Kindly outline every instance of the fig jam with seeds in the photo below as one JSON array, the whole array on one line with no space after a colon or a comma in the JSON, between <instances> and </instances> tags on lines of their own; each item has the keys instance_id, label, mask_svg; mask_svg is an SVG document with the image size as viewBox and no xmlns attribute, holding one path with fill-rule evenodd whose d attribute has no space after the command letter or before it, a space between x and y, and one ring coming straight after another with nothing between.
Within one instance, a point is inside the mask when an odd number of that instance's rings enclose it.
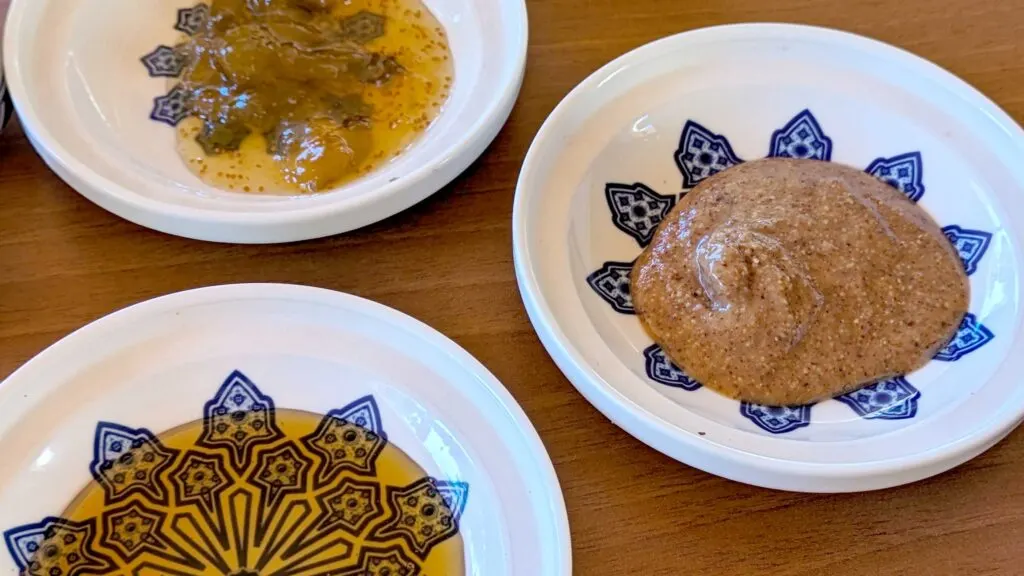
<instances>
[{"instance_id":1,"label":"fig jam with seeds","mask_svg":"<svg viewBox=\"0 0 1024 576\"><path fill-rule=\"evenodd\" d=\"M437 118L452 85L453 63L443 28L418 0L212 0L209 17L197 33L178 46L188 62L180 83L187 93L190 116L179 125L179 151L189 168L207 183L229 191L286 194L323 192L367 173L399 154Z\"/></svg>"}]
</instances>

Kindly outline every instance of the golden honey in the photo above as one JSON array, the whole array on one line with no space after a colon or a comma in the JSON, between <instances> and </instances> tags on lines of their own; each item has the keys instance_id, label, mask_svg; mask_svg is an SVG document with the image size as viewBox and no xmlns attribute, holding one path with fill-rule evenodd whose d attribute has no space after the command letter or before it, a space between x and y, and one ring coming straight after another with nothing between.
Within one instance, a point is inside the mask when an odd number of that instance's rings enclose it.
<instances>
[{"instance_id":1,"label":"golden honey","mask_svg":"<svg viewBox=\"0 0 1024 576\"><path fill-rule=\"evenodd\" d=\"M42 575L109 574L148 576L459 576L464 574L464 552L458 524L470 493L468 483L433 479L388 440L375 400L368 395L323 416L301 411L280 409L240 372L234 372L205 406L202 419L157 435L147 430L102 421L97 425L90 471L94 479L60 515L5 531L7 544L21 573Z\"/></svg>"}]
</instances>

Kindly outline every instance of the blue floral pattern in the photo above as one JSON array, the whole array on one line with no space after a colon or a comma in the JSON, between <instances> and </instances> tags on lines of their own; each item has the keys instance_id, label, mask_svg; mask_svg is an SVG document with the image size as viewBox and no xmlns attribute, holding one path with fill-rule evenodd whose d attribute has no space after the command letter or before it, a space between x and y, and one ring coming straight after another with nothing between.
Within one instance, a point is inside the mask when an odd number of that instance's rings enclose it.
<instances>
[{"instance_id":1,"label":"blue floral pattern","mask_svg":"<svg viewBox=\"0 0 1024 576\"><path fill-rule=\"evenodd\" d=\"M675 161L683 176L683 189L694 188L699 182L743 161L736 155L728 141L724 136L714 133L696 122L689 120L684 126L680 140L679 147L675 154Z\"/></svg>"},{"instance_id":2,"label":"blue floral pattern","mask_svg":"<svg viewBox=\"0 0 1024 576\"><path fill-rule=\"evenodd\" d=\"M634 314L630 283L630 276L633 263L615 262L606 262L600 269L588 276L587 281L588 285L617 312L624 314Z\"/></svg>"},{"instance_id":3,"label":"blue floral pattern","mask_svg":"<svg viewBox=\"0 0 1024 576\"><path fill-rule=\"evenodd\" d=\"M613 225L645 247L651 242L656 229L676 203L671 197L660 195L642 182L631 184L607 183L605 193ZM693 120L686 120L673 160L682 175L684 192L709 177L743 161L735 152L726 137ZM866 420L905 420L916 416L921 392L903 377L899 376L874 383L836 398ZM806 108L770 136L769 156L831 161L834 144L811 111ZM925 195L923 156L918 150L876 159L864 170L900 191L915 203ZM588 276L588 285L618 313L634 314L629 280L633 264L624 262L605 262L602 267ZM743 402L740 413L763 430L773 434L783 434L810 425L811 406L774 407ZM699 390L702 386L672 362L656 343L643 350L645 375L655 383L689 391ZM982 347L995 337L973 314L967 314L954 338L934 356L936 360L952 362ZM992 240L992 233L949 225L942 230L962 259L967 275L975 273Z\"/></svg>"},{"instance_id":4,"label":"blue floral pattern","mask_svg":"<svg viewBox=\"0 0 1024 576\"><path fill-rule=\"evenodd\" d=\"M89 498L101 497L102 510L87 519L51 517L4 531L4 540L20 574L27 576L84 576L94 574L218 574L224 576L255 576L276 565L279 573L298 576L330 573L345 576L422 575L422 565L435 547L457 535L469 494L469 484L422 477L407 485L391 486L375 475L375 462L387 443L380 412L372 396L363 397L324 416L315 431L304 437L286 437L279 428L273 401L240 372L233 372L204 407L200 437L189 449L169 449L150 431L102 421L97 427L90 469L95 480L84 493Z\"/></svg>"},{"instance_id":5,"label":"blue floral pattern","mask_svg":"<svg viewBox=\"0 0 1024 576\"><path fill-rule=\"evenodd\" d=\"M806 159L813 159L825 161L831 160L832 148L832 140L827 137L816 119L810 110L804 110L792 119L782 128L774 132L771 138L770 157Z\"/></svg>"},{"instance_id":6,"label":"blue floral pattern","mask_svg":"<svg viewBox=\"0 0 1024 576\"><path fill-rule=\"evenodd\" d=\"M992 234L978 230L965 229L955 225L943 227L943 232L957 251L964 264L966 274L969 276L976 272L980 262L991 242Z\"/></svg>"},{"instance_id":7,"label":"blue floral pattern","mask_svg":"<svg viewBox=\"0 0 1024 576\"><path fill-rule=\"evenodd\" d=\"M184 118L188 116L188 108L186 104L187 92L179 85L175 85L168 94L154 98L154 106L150 116L151 119L157 121L173 126L177 126Z\"/></svg>"},{"instance_id":8,"label":"blue floral pattern","mask_svg":"<svg viewBox=\"0 0 1024 576\"><path fill-rule=\"evenodd\" d=\"M740 413L760 428L772 434L781 434L790 432L809 425L811 421L811 405L795 406L769 406L747 402L741 402Z\"/></svg>"},{"instance_id":9,"label":"blue floral pattern","mask_svg":"<svg viewBox=\"0 0 1024 576\"><path fill-rule=\"evenodd\" d=\"M650 379L664 385L691 391L701 388L701 384L692 378L670 360L659 345L653 344L643 351L646 373Z\"/></svg>"},{"instance_id":10,"label":"blue floral pattern","mask_svg":"<svg viewBox=\"0 0 1024 576\"><path fill-rule=\"evenodd\" d=\"M107 422L100 422L95 433L94 444L94 454L90 470L95 481L104 488L108 502L118 502L135 493L143 494L154 502L166 504L168 496L156 480L177 456L177 452L164 447L154 434L145 429L134 429Z\"/></svg>"},{"instance_id":11,"label":"blue floral pattern","mask_svg":"<svg viewBox=\"0 0 1024 576\"><path fill-rule=\"evenodd\" d=\"M634 238L642 246L648 245L653 237L657 227L675 204L675 196L666 196L659 194L644 184L638 183L630 185L626 184L608 183L605 190L606 199L613 216L613 222L617 228Z\"/></svg>"},{"instance_id":12,"label":"blue floral pattern","mask_svg":"<svg viewBox=\"0 0 1024 576\"><path fill-rule=\"evenodd\" d=\"M177 18L174 28L179 31L189 35L194 35L204 24L209 16L209 5L201 3L191 8L178 9Z\"/></svg>"},{"instance_id":13,"label":"blue floral pattern","mask_svg":"<svg viewBox=\"0 0 1024 576\"><path fill-rule=\"evenodd\" d=\"M963 319L955 336L938 352L934 358L941 361L954 362L977 350L993 340L995 336L989 329L979 322L974 314L968 312Z\"/></svg>"},{"instance_id":14,"label":"blue floral pattern","mask_svg":"<svg viewBox=\"0 0 1024 576\"><path fill-rule=\"evenodd\" d=\"M185 59L178 51L171 47L164 45L160 45L151 52L143 56L141 60L151 77L177 77L181 75L185 65Z\"/></svg>"},{"instance_id":15,"label":"blue floral pattern","mask_svg":"<svg viewBox=\"0 0 1024 576\"><path fill-rule=\"evenodd\" d=\"M142 56L140 60L150 77L159 78L177 78L181 76L187 64L186 56L177 48L161 44L148 53ZM155 97L149 119L175 127L189 115L188 92L179 84L175 84L166 94ZM201 3L191 8L179 9L174 29L189 35L194 35L209 17L209 5Z\"/></svg>"},{"instance_id":16,"label":"blue floral pattern","mask_svg":"<svg viewBox=\"0 0 1024 576\"><path fill-rule=\"evenodd\" d=\"M861 417L868 419L897 420L913 418L917 411L917 402L920 397L920 392L904 378L901 376L868 385L860 389L835 398L848 406Z\"/></svg>"},{"instance_id":17,"label":"blue floral pattern","mask_svg":"<svg viewBox=\"0 0 1024 576\"><path fill-rule=\"evenodd\" d=\"M95 519L77 522L55 517L47 517L40 522L23 526L4 534L6 545L21 574L28 576L44 576L59 575L76 576L82 574L106 574L114 570L116 565L109 556L96 550L97 528Z\"/></svg>"},{"instance_id":18,"label":"blue floral pattern","mask_svg":"<svg viewBox=\"0 0 1024 576\"><path fill-rule=\"evenodd\" d=\"M915 151L888 158L878 158L871 163L865 171L899 190L914 202L918 202L925 193L925 187L923 181L923 164L920 152Z\"/></svg>"}]
</instances>

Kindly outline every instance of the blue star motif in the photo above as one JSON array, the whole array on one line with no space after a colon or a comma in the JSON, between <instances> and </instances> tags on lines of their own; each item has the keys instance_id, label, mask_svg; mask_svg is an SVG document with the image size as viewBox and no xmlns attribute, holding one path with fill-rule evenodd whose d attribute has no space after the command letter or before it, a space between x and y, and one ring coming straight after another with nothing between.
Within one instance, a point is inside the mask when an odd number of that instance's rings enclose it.
<instances>
[{"instance_id":1,"label":"blue star motif","mask_svg":"<svg viewBox=\"0 0 1024 576\"><path fill-rule=\"evenodd\" d=\"M831 159L832 145L832 140L825 135L818 122L810 111L805 109L797 115L782 128L772 133L769 157L812 159L827 161Z\"/></svg>"},{"instance_id":2,"label":"blue star motif","mask_svg":"<svg viewBox=\"0 0 1024 576\"><path fill-rule=\"evenodd\" d=\"M111 558L95 550L97 528L95 517L81 522L50 516L40 522L17 527L4 532L4 540L20 574L58 574L64 576L83 574L107 574L116 572L116 567ZM49 549L58 550L58 555L37 554L42 550Z\"/></svg>"},{"instance_id":3,"label":"blue star motif","mask_svg":"<svg viewBox=\"0 0 1024 576\"><path fill-rule=\"evenodd\" d=\"M345 407L339 410L333 410L328 413L328 416L354 424L362 428L373 432L380 436L386 438L381 421L381 417L378 406L372 396L366 396L351 403Z\"/></svg>"},{"instance_id":4,"label":"blue star motif","mask_svg":"<svg viewBox=\"0 0 1024 576\"><path fill-rule=\"evenodd\" d=\"M781 434L790 432L810 425L811 405L795 406L768 406L743 401L740 407L741 414L762 429L773 434Z\"/></svg>"},{"instance_id":5,"label":"blue star motif","mask_svg":"<svg viewBox=\"0 0 1024 576\"><path fill-rule=\"evenodd\" d=\"M915 202L919 201L926 191L923 182L923 164L920 152L911 152L888 158L879 158L873 161L865 171L900 191L911 200Z\"/></svg>"},{"instance_id":6,"label":"blue star motif","mask_svg":"<svg viewBox=\"0 0 1024 576\"><path fill-rule=\"evenodd\" d=\"M836 399L850 407L860 416L867 419L896 420L913 418L917 411L917 403L921 393L903 377L899 376L891 379L874 383L852 392L837 397Z\"/></svg>"},{"instance_id":7,"label":"blue star motif","mask_svg":"<svg viewBox=\"0 0 1024 576\"><path fill-rule=\"evenodd\" d=\"M694 187L701 181L730 167L743 162L732 149L728 141L724 136L714 133L692 120L688 120L684 126L681 136L679 147L675 154L675 161L683 176L683 187L687 189Z\"/></svg>"},{"instance_id":8,"label":"blue star motif","mask_svg":"<svg viewBox=\"0 0 1024 576\"><path fill-rule=\"evenodd\" d=\"M173 48L165 45L161 45L140 59L151 77L176 77L180 75L185 65L185 59Z\"/></svg>"},{"instance_id":9,"label":"blue star motif","mask_svg":"<svg viewBox=\"0 0 1024 576\"><path fill-rule=\"evenodd\" d=\"M981 259L987 250L991 242L992 234L987 232L962 228L956 225L950 225L943 228L943 232L957 251L965 267L965 271L968 276L976 272Z\"/></svg>"},{"instance_id":10,"label":"blue star motif","mask_svg":"<svg viewBox=\"0 0 1024 576\"><path fill-rule=\"evenodd\" d=\"M241 372L235 370L223 383L214 398L207 402L204 407L204 423L203 432L196 444L209 448L225 447L230 451L233 464L239 469L243 469L256 446L272 443L281 437L282 433L275 423L275 407L272 399L260 391L258 387Z\"/></svg>"},{"instance_id":11,"label":"blue star motif","mask_svg":"<svg viewBox=\"0 0 1024 576\"><path fill-rule=\"evenodd\" d=\"M153 433L144 428L135 429L109 422L99 422L94 436L93 459L89 467L94 479L106 490L108 503L127 498L132 493L144 493L160 504L166 502L166 495L159 481L160 475L170 464L177 452L164 446Z\"/></svg>"},{"instance_id":12,"label":"blue star motif","mask_svg":"<svg viewBox=\"0 0 1024 576\"><path fill-rule=\"evenodd\" d=\"M938 352L934 358L941 361L953 362L978 349L994 339L995 335L986 327L978 321L974 314L968 313L964 317L956 334L951 341Z\"/></svg>"},{"instance_id":13,"label":"blue star motif","mask_svg":"<svg viewBox=\"0 0 1024 576\"><path fill-rule=\"evenodd\" d=\"M675 197L661 195L642 183L628 184L607 183L605 190L606 200L611 210L614 224L617 228L633 237L642 246L648 245L652 239L657 227L675 204Z\"/></svg>"},{"instance_id":14,"label":"blue star motif","mask_svg":"<svg viewBox=\"0 0 1024 576\"><path fill-rule=\"evenodd\" d=\"M154 99L154 106L150 116L151 119L157 121L167 124L171 126L175 126L188 116L188 108L186 105L186 100L187 92L180 85L176 85L167 95L159 96Z\"/></svg>"},{"instance_id":15,"label":"blue star motif","mask_svg":"<svg viewBox=\"0 0 1024 576\"><path fill-rule=\"evenodd\" d=\"M659 345L653 344L643 351L645 359L645 370L649 378L661 384L690 391L696 390L702 387L700 383L691 378L671 361Z\"/></svg>"},{"instance_id":16,"label":"blue star motif","mask_svg":"<svg viewBox=\"0 0 1024 576\"><path fill-rule=\"evenodd\" d=\"M177 21L174 28L179 31L193 36L203 25L209 16L209 6L205 4L201 3L191 8L183 8L178 10Z\"/></svg>"},{"instance_id":17,"label":"blue star motif","mask_svg":"<svg viewBox=\"0 0 1024 576\"><path fill-rule=\"evenodd\" d=\"M606 262L601 268L587 277L587 282L595 292L618 312L625 314L635 314L631 297L630 276L632 268L632 263L614 262Z\"/></svg>"}]
</instances>

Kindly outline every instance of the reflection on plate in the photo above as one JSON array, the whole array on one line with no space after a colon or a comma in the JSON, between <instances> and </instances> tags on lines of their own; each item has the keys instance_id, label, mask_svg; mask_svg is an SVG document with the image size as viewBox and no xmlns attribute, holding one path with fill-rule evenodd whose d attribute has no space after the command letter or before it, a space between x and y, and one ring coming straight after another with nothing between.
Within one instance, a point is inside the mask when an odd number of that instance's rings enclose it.
<instances>
[{"instance_id":1,"label":"reflection on plate","mask_svg":"<svg viewBox=\"0 0 1024 576\"><path fill-rule=\"evenodd\" d=\"M48 517L38 522L5 530L6 545L20 571L29 575L104 573L127 569L136 574L331 574L358 576L389 573L411 576L427 573L457 576L464 571L459 522L470 490L467 483L434 480L388 440L375 399L370 395L321 416L301 411L276 409L273 400L240 372L232 373L202 409L202 419L159 434L110 422L97 424L90 470L93 480L59 517Z\"/></svg>"}]
</instances>

